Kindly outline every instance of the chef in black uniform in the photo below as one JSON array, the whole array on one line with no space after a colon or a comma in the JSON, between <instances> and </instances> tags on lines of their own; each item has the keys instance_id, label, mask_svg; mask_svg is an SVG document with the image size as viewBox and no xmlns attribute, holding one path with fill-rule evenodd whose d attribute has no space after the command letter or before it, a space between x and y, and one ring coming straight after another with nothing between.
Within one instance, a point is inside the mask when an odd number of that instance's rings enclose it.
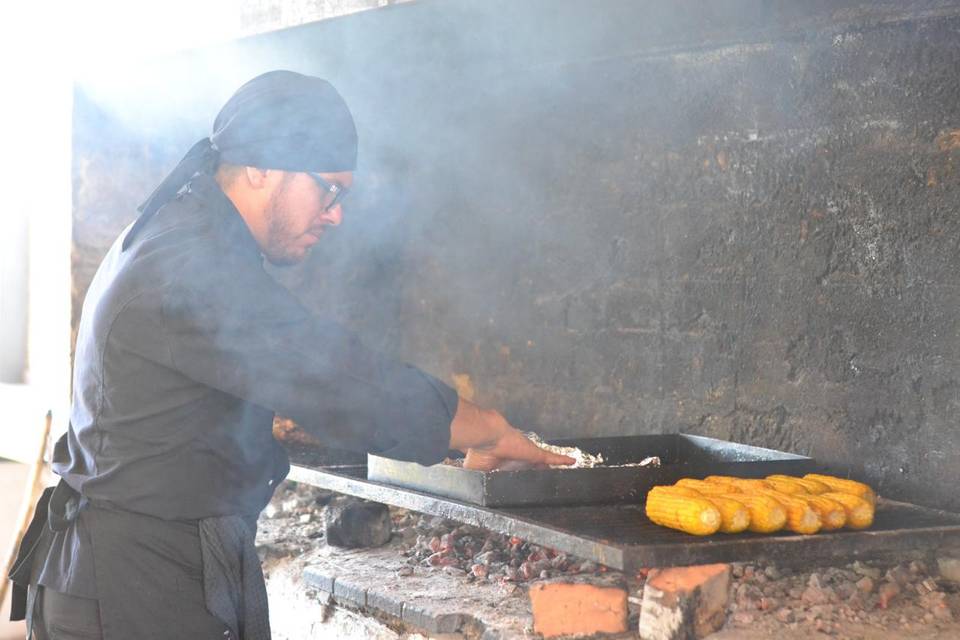
<instances>
[{"instance_id":1,"label":"chef in black uniform","mask_svg":"<svg viewBox=\"0 0 960 640\"><path fill-rule=\"evenodd\" d=\"M536 448L499 414L459 398L454 389L417 368L366 348L348 329L312 313L263 269L263 259L279 265L301 262L329 228L340 224L357 157L357 134L351 114L339 93L325 80L288 71L273 71L250 80L231 97L215 120L212 135L199 141L145 202L139 218L119 236L101 264L85 297L76 346L72 412L68 433L56 444L53 467L62 482L42 498L12 574L15 584L13 618L25 615L35 637L43 639L264 639L270 637L265 586L254 546L256 518L290 468L285 450L271 437L274 413L290 417L331 447L373 452L426 465L440 462L451 448L467 452L471 465L490 469L509 459L536 464L568 464L572 460Z\"/></svg>"}]
</instances>

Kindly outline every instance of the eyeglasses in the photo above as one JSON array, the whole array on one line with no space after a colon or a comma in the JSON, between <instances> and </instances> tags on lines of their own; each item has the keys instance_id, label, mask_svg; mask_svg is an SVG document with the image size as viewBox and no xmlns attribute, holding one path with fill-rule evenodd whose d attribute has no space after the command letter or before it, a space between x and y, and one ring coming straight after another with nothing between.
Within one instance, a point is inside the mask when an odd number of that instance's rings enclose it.
<instances>
[{"instance_id":1,"label":"eyeglasses","mask_svg":"<svg viewBox=\"0 0 960 640\"><path fill-rule=\"evenodd\" d=\"M323 193L323 199L321 204L324 212L328 211L338 204L349 193L349 189L340 185L331 183L326 180L318 173L306 171L305 173L311 177L317 184Z\"/></svg>"}]
</instances>

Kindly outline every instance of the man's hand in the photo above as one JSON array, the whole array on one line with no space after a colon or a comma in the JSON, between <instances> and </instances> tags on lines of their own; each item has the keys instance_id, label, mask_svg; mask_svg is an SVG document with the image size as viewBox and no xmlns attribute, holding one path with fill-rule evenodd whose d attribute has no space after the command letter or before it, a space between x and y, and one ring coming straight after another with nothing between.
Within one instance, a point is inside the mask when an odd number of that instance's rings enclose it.
<instances>
[{"instance_id":1,"label":"man's hand","mask_svg":"<svg viewBox=\"0 0 960 640\"><path fill-rule=\"evenodd\" d=\"M575 463L572 458L547 451L534 444L519 431L512 427L501 414L493 410L483 409L473 403L461 398L458 405L458 409L451 426L450 448L466 452L465 468L488 471L496 468L532 466L567 465Z\"/></svg>"}]
</instances>

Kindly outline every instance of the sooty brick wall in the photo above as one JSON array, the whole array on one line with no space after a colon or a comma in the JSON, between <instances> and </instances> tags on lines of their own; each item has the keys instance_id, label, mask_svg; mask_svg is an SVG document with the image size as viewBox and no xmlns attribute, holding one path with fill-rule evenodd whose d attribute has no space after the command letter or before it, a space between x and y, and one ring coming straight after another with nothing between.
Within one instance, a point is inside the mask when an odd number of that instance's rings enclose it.
<instances>
[{"instance_id":1,"label":"sooty brick wall","mask_svg":"<svg viewBox=\"0 0 960 640\"><path fill-rule=\"evenodd\" d=\"M960 509L953 486L960 481L960 252L960 3L955 0L892 3L840 1L596 2L446 0L415 3L252 39L230 49L233 74L280 66L331 76L356 112L363 146L357 192L346 222L303 267L279 274L308 304L349 321L370 340L472 390L480 402L500 407L515 424L554 436L688 431L805 453L878 484L886 494ZM81 264L94 265L108 226L126 223L143 192L197 135L178 130L163 141L128 128L110 152L109 136L79 137L77 238L90 238ZM112 223L91 212L116 156L139 189L113 196ZM220 50L171 64L159 84L227 59ZM196 110L206 127L227 90L220 80L219 93ZM76 281L79 296L87 281L82 268Z\"/></svg>"},{"instance_id":2,"label":"sooty brick wall","mask_svg":"<svg viewBox=\"0 0 960 640\"><path fill-rule=\"evenodd\" d=\"M766 35L744 34L713 47L693 46L535 65L492 96L462 108L487 116L460 119L458 143L423 166L421 208L432 211L420 241L409 246L410 272L404 318L410 340L406 353L440 371L468 375L480 401L502 407L515 423L558 435L686 431L810 454L842 471L868 478L889 494L960 508L953 486L960 481L960 395L960 294L960 18L950 13L924 19L919 12L900 20L864 20Z\"/></svg>"}]
</instances>

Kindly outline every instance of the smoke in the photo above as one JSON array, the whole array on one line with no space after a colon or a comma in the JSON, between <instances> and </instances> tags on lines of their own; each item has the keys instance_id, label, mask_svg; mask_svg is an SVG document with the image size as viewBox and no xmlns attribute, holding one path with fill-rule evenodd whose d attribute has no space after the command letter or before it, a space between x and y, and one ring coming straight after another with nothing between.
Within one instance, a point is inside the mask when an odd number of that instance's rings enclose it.
<instances>
[{"instance_id":1,"label":"smoke","mask_svg":"<svg viewBox=\"0 0 960 640\"><path fill-rule=\"evenodd\" d=\"M133 217L133 208L197 138L207 134L215 113L237 86L265 70L283 68L326 77L343 93L358 122L361 150L354 191L345 203L345 223L325 237L305 265L272 272L314 310L341 320L376 348L400 355L449 381L453 373L473 373L482 401L494 401L504 374L526 376L533 384L549 385L556 365L577 368L557 334L567 331L556 309L609 280L609 265L591 247L609 244L594 209L610 204L610 185L593 169L616 159L607 157L611 118L623 118L623 107L603 102L603 83L589 80L596 70L557 60L597 59L610 26L602 21L582 23L574 5L556 4L518 8L515 3L423 2L342 18L123 65L114 64L84 75L78 84L77 133L81 154L99 159L92 173L112 171L129 189L117 192L114 210L116 231ZM582 351L581 362L596 362L597 356Z\"/></svg>"}]
</instances>

